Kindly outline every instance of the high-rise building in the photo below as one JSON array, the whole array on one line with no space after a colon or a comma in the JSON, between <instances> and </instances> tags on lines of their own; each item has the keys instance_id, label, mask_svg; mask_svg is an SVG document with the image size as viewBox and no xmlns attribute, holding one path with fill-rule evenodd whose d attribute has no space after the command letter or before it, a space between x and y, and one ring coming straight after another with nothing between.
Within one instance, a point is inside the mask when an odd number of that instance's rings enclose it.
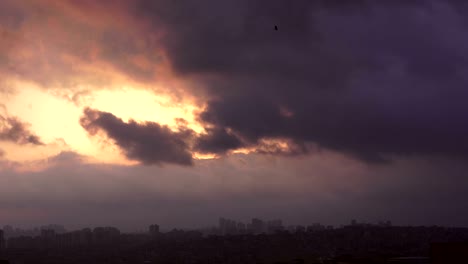
<instances>
[{"instance_id":1,"label":"high-rise building","mask_svg":"<svg viewBox=\"0 0 468 264\"><path fill-rule=\"evenodd\" d=\"M313 232L322 231L326 229L326 226L323 225L319 223L314 223L314 224L307 226L307 232Z\"/></svg>"},{"instance_id":2,"label":"high-rise building","mask_svg":"<svg viewBox=\"0 0 468 264\"><path fill-rule=\"evenodd\" d=\"M279 231L280 231L284 230L283 223L282 225L282 220L278 219L276 220L268 221L267 224L267 232L271 234L273 234Z\"/></svg>"},{"instance_id":3,"label":"high-rise building","mask_svg":"<svg viewBox=\"0 0 468 264\"><path fill-rule=\"evenodd\" d=\"M149 231L150 235L158 235L160 233L159 229L159 225L155 224L149 226Z\"/></svg>"},{"instance_id":4,"label":"high-rise building","mask_svg":"<svg viewBox=\"0 0 468 264\"><path fill-rule=\"evenodd\" d=\"M42 229L41 231L42 247L49 248L54 246L56 242L56 235L55 230L51 229Z\"/></svg>"},{"instance_id":5,"label":"high-rise building","mask_svg":"<svg viewBox=\"0 0 468 264\"><path fill-rule=\"evenodd\" d=\"M42 229L41 232L41 237L46 238L51 238L55 237L56 233L55 234L55 230L51 229Z\"/></svg>"},{"instance_id":6,"label":"high-rise building","mask_svg":"<svg viewBox=\"0 0 468 264\"><path fill-rule=\"evenodd\" d=\"M98 245L102 245L115 243L119 239L120 235L120 230L114 227L97 227L92 230L93 239L93 243L97 244Z\"/></svg>"},{"instance_id":7,"label":"high-rise building","mask_svg":"<svg viewBox=\"0 0 468 264\"><path fill-rule=\"evenodd\" d=\"M287 231L291 233L296 233L296 226L294 225L290 225L287 227Z\"/></svg>"},{"instance_id":8,"label":"high-rise building","mask_svg":"<svg viewBox=\"0 0 468 264\"><path fill-rule=\"evenodd\" d=\"M265 232L265 225L264 221L261 220L253 217L251 225L252 226L252 230L254 234L260 234Z\"/></svg>"},{"instance_id":9,"label":"high-rise building","mask_svg":"<svg viewBox=\"0 0 468 264\"><path fill-rule=\"evenodd\" d=\"M303 233L307 230L306 229L305 227L301 225L297 225L296 228L296 233Z\"/></svg>"},{"instance_id":10,"label":"high-rise building","mask_svg":"<svg viewBox=\"0 0 468 264\"><path fill-rule=\"evenodd\" d=\"M237 225L237 232L240 234L245 234L246 232L246 225L244 223L240 222L238 222Z\"/></svg>"},{"instance_id":11,"label":"high-rise building","mask_svg":"<svg viewBox=\"0 0 468 264\"><path fill-rule=\"evenodd\" d=\"M239 223L235 221L230 219L220 218L219 221L219 234L222 235L229 235L238 234L239 232L239 224L241 224L239 221Z\"/></svg>"},{"instance_id":12,"label":"high-rise building","mask_svg":"<svg viewBox=\"0 0 468 264\"><path fill-rule=\"evenodd\" d=\"M3 230L0 229L0 251L5 249L6 246L5 243L4 233Z\"/></svg>"},{"instance_id":13,"label":"high-rise building","mask_svg":"<svg viewBox=\"0 0 468 264\"><path fill-rule=\"evenodd\" d=\"M226 228L227 220L224 218L219 218L219 229L220 235L224 235L226 232Z\"/></svg>"}]
</instances>

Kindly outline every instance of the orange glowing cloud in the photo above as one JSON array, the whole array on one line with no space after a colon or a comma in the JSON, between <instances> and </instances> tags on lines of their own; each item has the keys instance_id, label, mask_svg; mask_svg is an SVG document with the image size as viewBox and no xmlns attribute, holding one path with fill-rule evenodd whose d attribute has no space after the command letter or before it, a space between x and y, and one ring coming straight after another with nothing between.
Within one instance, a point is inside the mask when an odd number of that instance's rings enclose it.
<instances>
[{"instance_id":1,"label":"orange glowing cloud","mask_svg":"<svg viewBox=\"0 0 468 264\"><path fill-rule=\"evenodd\" d=\"M38 159L69 149L94 157L97 161L125 163L129 162L112 145L98 139L89 137L78 121L85 106L111 112L122 118L156 122L176 128L176 119L184 119L193 131L203 131L193 114L198 108L191 95L184 91L185 82L174 77L164 56L158 45L158 31L147 32L144 23L128 15L122 4L117 1L110 7L94 1L53 1L27 0L23 1L9 1L1 4L5 9L18 18L18 23L6 23L0 27L0 75L2 79L0 86L0 104L24 123L46 143L44 147L20 146L9 143L3 147L5 157L11 160L24 161ZM59 138L66 144L60 147L54 143ZM3 127L7 126L6 121L12 120L4 118Z\"/></svg>"}]
</instances>

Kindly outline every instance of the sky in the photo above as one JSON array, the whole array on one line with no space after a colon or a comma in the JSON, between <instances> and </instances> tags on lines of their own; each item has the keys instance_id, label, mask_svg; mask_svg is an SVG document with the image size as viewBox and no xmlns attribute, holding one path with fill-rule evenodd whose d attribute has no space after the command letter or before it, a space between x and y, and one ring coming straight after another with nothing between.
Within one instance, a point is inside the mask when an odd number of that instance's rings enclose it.
<instances>
[{"instance_id":1,"label":"sky","mask_svg":"<svg viewBox=\"0 0 468 264\"><path fill-rule=\"evenodd\" d=\"M289 224L320 223L338 225L355 220L371 222L390 220L397 225L428 225L467 226L468 220L468 51L468 4L447 0L418 1L246 0L115 0L111 1L73 0L1 0L0 10L0 223L26 227L52 223L64 224L71 229L93 226L112 225L127 230L145 229L149 224L158 223L162 228L185 227L192 228L215 224L220 216L248 222L250 218L280 219Z\"/></svg>"}]
</instances>

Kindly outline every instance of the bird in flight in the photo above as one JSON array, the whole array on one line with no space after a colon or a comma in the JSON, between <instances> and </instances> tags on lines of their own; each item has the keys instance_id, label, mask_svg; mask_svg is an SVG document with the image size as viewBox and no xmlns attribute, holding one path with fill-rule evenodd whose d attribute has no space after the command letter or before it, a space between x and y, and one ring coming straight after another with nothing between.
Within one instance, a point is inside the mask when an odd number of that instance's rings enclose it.
<instances>
[{"instance_id":1,"label":"bird in flight","mask_svg":"<svg viewBox=\"0 0 468 264\"><path fill-rule=\"evenodd\" d=\"M278 30L278 28L275 24L275 28L274 26L275 30Z\"/></svg>"}]
</instances>

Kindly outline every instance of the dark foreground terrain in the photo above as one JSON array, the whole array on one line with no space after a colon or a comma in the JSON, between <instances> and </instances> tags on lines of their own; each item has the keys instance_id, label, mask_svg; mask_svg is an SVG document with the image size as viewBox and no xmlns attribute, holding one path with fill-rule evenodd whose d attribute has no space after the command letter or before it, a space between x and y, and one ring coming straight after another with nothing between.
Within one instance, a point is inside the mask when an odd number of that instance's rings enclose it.
<instances>
[{"instance_id":1,"label":"dark foreground terrain","mask_svg":"<svg viewBox=\"0 0 468 264\"><path fill-rule=\"evenodd\" d=\"M468 246L464 242L468 241L468 229L460 228L425 227L389 227L367 226L346 226L341 228L312 231L299 231L294 233L283 231L272 234L257 234L215 235L203 236L201 232L173 230L167 233L145 234L120 234L117 229L107 228L77 231L61 234L46 233L36 237L20 237L9 239L8 247L3 249L0 254L0 259L8 260L12 264L30 264L55 263L59 264L128 263L136 264L143 263L320 263L442 263L468 263Z\"/></svg>"}]
</instances>

